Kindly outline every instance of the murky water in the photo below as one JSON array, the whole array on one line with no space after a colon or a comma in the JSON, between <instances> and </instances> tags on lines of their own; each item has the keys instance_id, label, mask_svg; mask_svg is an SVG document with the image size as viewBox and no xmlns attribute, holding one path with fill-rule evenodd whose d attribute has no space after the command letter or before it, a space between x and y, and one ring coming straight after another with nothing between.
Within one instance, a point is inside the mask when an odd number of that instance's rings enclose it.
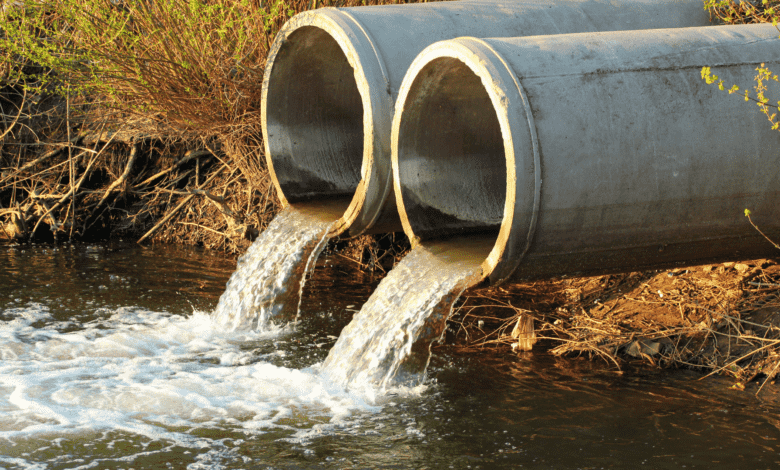
<instances>
[{"instance_id":1,"label":"murky water","mask_svg":"<svg viewBox=\"0 0 780 470\"><path fill-rule=\"evenodd\" d=\"M72 469L77 468L226 468L484 468L776 468L780 463L780 397L772 387L760 396L728 389L730 382L682 371L630 371L618 376L602 363L556 358L537 352L520 356L509 353L462 354L450 346L435 348L427 379L421 386L392 388L382 395L349 391L322 376L319 366L352 316L369 297L376 283L336 255L323 257L307 285L301 307L303 320L294 328L235 332L210 316L236 265L196 250L120 246L80 246L61 248L0 246L0 426L0 468Z\"/></svg>"}]
</instances>

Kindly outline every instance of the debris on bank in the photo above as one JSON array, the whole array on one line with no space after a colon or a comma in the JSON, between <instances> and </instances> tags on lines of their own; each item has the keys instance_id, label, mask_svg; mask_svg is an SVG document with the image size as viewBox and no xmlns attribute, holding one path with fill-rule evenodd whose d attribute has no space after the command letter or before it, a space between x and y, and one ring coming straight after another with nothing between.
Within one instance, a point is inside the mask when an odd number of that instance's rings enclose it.
<instances>
[{"instance_id":1,"label":"debris on bank","mask_svg":"<svg viewBox=\"0 0 780 470\"><path fill-rule=\"evenodd\" d=\"M241 253L279 210L270 177L252 177L235 153L226 152L225 146L215 140L170 138L153 132L143 133L137 128L121 132L74 132L69 135L62 130L45 130L51 141L37 145L30 133L37 129L29 124L27 133L21 131L0 144L0 237L21 242L55 242L74 240L102 240L119 237L145 241L198 245L231 253ZM259 160L258 152L243 151L244 160Z\"/></svg>"},{"instance_id":2,"label":"debris on bank","mask_svg":"<svg viewBox=\"0 0 780 470\"><path fill-rule=\"evenodd\" d=\"M625 364L637 361L664 368L688 368L730 376L736 380L735 388L743 388L747 383L772 381L780 371L780 266L775 260L760 259L668 270L553 280L473 290L464 297L454 313L449 328L457 343L468 349L492 347L510 347L514 350L545 349L556 355L583 356L602 359L619 371Z\"/></svg>"}]
</instances>

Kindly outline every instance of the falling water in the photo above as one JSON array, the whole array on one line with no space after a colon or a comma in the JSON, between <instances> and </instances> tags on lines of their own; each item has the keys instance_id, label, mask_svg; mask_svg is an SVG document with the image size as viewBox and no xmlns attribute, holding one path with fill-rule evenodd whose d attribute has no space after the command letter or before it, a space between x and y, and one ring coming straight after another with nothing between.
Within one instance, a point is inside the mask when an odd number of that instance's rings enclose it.
<instances>
[{"instance_id":1,"label":"falling water","mask_svg":"<svg viewBox=\"0 0 780 470\"><path fill-rule=\"evenodd\" d=\"M443 347L431 361L430 370L436 381L417 387L392 387L392 395L368 395L332 383L315 364L323 360L348 316L343 313L368 298L368 277L338 256L319 260L316 275L308 281L301 321L295 331L232 331L221 326L209 312L192 312L191 301L211 310L235 266L196 250L162 246L122 246L0 246L0 410L0 469L180 469L312 468L336 470L347 468L578 468L588 461L592 467L620 468L633 461L650 468L734 468L727 462L740 462L739 468L777 468L779 434L780 392L768 386L759 395L731 388L733 381L688 371L626 368L620 375L603 364L551 356L540 351L519 357L496 350L474 356ZM427 272L439 274L422 253L414 252ZM395 309L383 312L383 317L401 317Z\"/></svg>"},{"instance_id":2,"label":"falling water","mask_svg":"<svg viewBox=\"0 0 780 470\"><path fill-rule=\"evenodd\" d=\"M398 385L415 385L421 382L429 361L431 344L441 336L454 303L463 291L482 279L481 263L490 244L484 240L471 238L444 241L417 247L393 269L342 333L320 369L324 378L342 387L379 390ZM215 322L228 330L248 330L265 331L272 325L295 320L306 275L327 241L333 218L316 212L288 208L280 213L240 260L214 312Z\"/></svg>"},{"instance_id":3,"label":"falling water","mask_svg":"<svg viewBox=\"0 0 780 470\"><path fill-rule=\"evenodd\" d=\"M296 319L301 291L307 274L329 238L328 233L333 221L288 207L279 213L241 258L214 312L215 321L224 327L235 330L265 330L273 323L285 323Z\"/></svg>"},{"instance_id":4,"label":"falling water","mask_svg":"<svg viewBox=\"0 0 780 470\"><path fill-rule=\"evenodd\" d=\"M461 248L457 241L414 248L382 281L360 311L344 329L322 366L321 372L330 380L347 388L373 388L384 389L397 385L413 385L422 381L430 358L430 345L441 337L453 305L463 291L483 279L480 261L485 257L467 248L474 245L471 241ZM480 244L479 250L485 250Z\"/></svg>"}]
</instances>

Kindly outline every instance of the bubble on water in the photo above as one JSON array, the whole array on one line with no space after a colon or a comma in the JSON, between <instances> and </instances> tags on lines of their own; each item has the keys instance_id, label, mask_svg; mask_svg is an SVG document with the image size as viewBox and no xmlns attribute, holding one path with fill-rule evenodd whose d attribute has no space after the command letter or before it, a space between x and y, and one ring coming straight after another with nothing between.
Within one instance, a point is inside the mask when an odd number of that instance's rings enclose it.
<instances>
[{"instance_id":1,"label":"bubble on water","mask_svg":"<svg viewBox=\"0 0 780 470\"><path fill-rule=\"evenodd\" d=\"M322 378L315 368L295 370L263 362L246 345L275 339L287 331L280 329L268 332L229 331L204 312L195 312L187 318L125 306L106 313L79 330L62 333L54 329L42 330L30 326L37 321L51 317L45 307L37 305L14 310L15 319L0 324L0 454L7 445L57 435L116 430L155 440L174 441L191 448L211 441L194 437L191 433L206 428L251 435L276 428L293 435L311 430L323 432L349 421L356 414L378 410L368 397L347 392Z\"/></svg>"}]
</instances>

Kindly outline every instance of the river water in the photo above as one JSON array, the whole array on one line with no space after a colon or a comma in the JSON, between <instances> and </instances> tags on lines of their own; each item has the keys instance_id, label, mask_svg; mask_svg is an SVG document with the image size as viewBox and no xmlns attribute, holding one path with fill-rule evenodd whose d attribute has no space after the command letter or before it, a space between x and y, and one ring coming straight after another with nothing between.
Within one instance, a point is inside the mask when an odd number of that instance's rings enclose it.
<instances>
[{"instance_id":1,"label":"river water","mask_svg":"<svg viewBox=\"0 0 780 470\"><path fill-rule=\"evenodd\" d=\"M381 392L349 391L322 373L321 365L339 335L379 283L336 254L321 256L301 302L301 320L297 325L256 331L234 331L211 315L236 264L200 250L115 244L106 246L0 246L0 469L148 468L235 469L382 468L394 469L447 468L778 468L780 461L780 395L770 386L759 395L729 389L731 382L684 371L629 370L617 375L603 363L553 357L538 351L521 355L506 352L461 353L447 344L435 349L424 384L393 387Z\"/></svg>"}]
</instances>

